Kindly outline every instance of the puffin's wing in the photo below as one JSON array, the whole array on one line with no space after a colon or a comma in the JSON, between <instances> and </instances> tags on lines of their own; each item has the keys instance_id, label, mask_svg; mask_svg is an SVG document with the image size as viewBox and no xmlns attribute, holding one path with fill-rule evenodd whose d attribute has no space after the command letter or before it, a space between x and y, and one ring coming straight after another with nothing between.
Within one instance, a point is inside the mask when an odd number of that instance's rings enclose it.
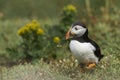
<instances>
[{"instance_id":1,"label":"puffin's wing","mask_svg":"<svg viewBox=\"0 0 120 80\"><path fill-rule=\"evenodd\" d=\"M98 56L99 60L104 57L103 56L101 53L100 47L99 47L97 43L96 43L92 40L90 41L91 43L94 47L93 49L94 53L96 56L97 58ZM94 48L95 48L95 49L94 50Z\"/></svg>"}]
</instances>

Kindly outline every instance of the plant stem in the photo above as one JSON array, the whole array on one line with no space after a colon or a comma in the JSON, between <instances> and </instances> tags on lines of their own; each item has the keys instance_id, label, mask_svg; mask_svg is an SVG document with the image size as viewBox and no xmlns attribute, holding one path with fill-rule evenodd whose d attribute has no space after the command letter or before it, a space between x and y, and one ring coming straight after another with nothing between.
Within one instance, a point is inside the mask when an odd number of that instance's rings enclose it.
<instances>
[{"instance_id":1,"label":"plant stem","mask_svg":"<svg viewBox=\"0 0 120 80\"><path fill-rule=\"evenodd\" d=\"M85 0L87 13L90 18L92 16L92 12L90 4L90 0Z\"/></svg>"}]
</instances>

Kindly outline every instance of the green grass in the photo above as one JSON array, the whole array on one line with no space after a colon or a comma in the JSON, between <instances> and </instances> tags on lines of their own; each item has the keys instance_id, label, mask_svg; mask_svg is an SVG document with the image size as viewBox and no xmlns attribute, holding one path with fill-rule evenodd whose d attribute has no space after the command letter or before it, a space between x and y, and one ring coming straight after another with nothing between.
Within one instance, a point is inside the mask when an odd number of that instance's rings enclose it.
<instances>
[{"instance_id":1,"label":"green grass","mask_svg":"<svg viewBox=\"0 0 120 80\"><path fill-rule=\"evenodd\" d=\"M89 70L85 72L84 73L80 72L80 68L76 66L72 66L68 68L67 67L69 66L65 64L68 63L69 65L69 61L68 61L61 63L57 62L56 64L60 66L56 66L55 64L53 68L53 63L52 65L49 65L41 61L40 62L35 64L31 64L17 65L10 68L1 67L0 69L1 73L0 71L1 80L25 80L23 79L32 80L43 80L41 79L50 80L73 80L70 78L73 78L75 80L100 80L98 79L103 80L119 80L120 76L118 75L120 75L119 60L118 60L113 56L108 56L101 61L105 63L98 64L100 65L98 66L94 69L93 70Z\"/></svg>"},{"instance_id":2,"label":"green grass","mask_svg":"<svg viewBox=\"0 0 120 80\"><path fill-rule=\"evenodd\" d=\"M2 68L2 72L0 72L0 77L1 75L0 80L9 80L7 79L12 80L69 80L71 79L63 75L59 74L55 71L51 70L49 66L46 64L42 62L38 63L40 64L33 64L35 65L30 64L20 65L14 66L11 68Z\"/></svg>"},{"instance_id":3,"label":"green grass","mask_svg":"<svg viewBox=\"0 0 120 80\"><path fill-rule=\"evenodd\" d=\"M42 79L49 80L72 80L72 78L75 80L119 80L120 76L120 67L119 69L120 61L120 56L119 52L120 48L119 46L120 40L120 33L119 28L118 26L114 26L110 24L102 22L98 23L97 22L94 26L88 25L89 31L89 36L99 44L101 48L102 52L105 56L98 65L97 67L96 67L92 70L88 70L85 72L84 73L80 72L80 68L77 66L77 62L73 59L75 58L71 59L69 56L63 57L65 58L60 60L62 61L54 61L50 64L47 64L43 62L41 62L34 64L29 64L21 65L23 64L13 66L13 67L8 68L4 66L0 65L0 79L3 80L25 80L23 79L32 80L38 80ZM16 33L18 29L19 28L31 20L26 19L26 20L11 20L0 21L0 28L3 28L1 29L0 30L0 54L6 54L5 48L9 46L15 46L15 45L20 43L21 41L20 37L16 34ZM54 20L50 20L46 21L40 20L41 23L46 23L52 25L56 20L56 19ZM64 48L60 51L57 52L61 53L70 55L70 52L65 48ZM7 59L1 56L0 57L0 63L8 61L7 60ZM9 57L8 55L7 57Z\"/></svg>"}]
</instances>

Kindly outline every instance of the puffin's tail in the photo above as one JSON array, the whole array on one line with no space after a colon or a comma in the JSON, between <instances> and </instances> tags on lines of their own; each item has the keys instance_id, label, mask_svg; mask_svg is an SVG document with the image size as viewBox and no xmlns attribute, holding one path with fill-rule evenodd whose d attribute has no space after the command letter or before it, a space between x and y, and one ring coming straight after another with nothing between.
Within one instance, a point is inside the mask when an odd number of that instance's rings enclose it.
<instances>
[{"instance_id":1,"label":"puffin's tail","mask_svg":"<svg viewBox=\"0 0 120 80\"><path fill-rule=\"evenodd\" d=\"M105 57L103 56L105 55L101 55L101 58Z\"/></svg>"},{"instance_id":2,"label":"puffin's tail","mask_svg":"<svg viewBox=\"0 0 120 80\"><path fill-rule=\"evenodd\" d=\"M104 56L105 55L100 55L99 62Z\"/></svg>"}]
</instances>

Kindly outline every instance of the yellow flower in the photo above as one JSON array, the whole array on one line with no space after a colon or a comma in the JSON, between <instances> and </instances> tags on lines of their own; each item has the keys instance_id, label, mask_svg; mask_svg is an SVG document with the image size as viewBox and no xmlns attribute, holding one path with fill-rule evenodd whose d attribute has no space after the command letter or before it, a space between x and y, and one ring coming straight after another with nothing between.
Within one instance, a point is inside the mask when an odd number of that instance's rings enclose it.
<instances>
[{"instance_id":1,"label":"yellow flower","mask_svg":"<svg viewBox=\"0 0 120 80\"><path fill-rule=\"evenodd\" d=\"M42 29L38 29L37 32L37 34L41 34L40 35L44 34L44 30Z\"/></svg>"},{"instance_id":2,"label":"yellow flower","mask_svg":"<svg viewBox=\"0 0 120 80\"><path fill-rule=\"evenodd\" d=\"M36 27L31 23L27 24L26 27L27 27L31 30L36 30Z\"/></svg>"},{"instance_id":3,"label":"yellow flower","mask_svg":"<svg viewBox=\"0 0 120 80\"><path fill-rule=\"evenodd\" d=\"M58 37L54 37L53 40L55 43L59 43L60 42L60 38Z\"/></svg>"},{"instance_id":4,"label":"yellow flower","mask_svg":"<svg viewBox=\"0 0 120 80\"><path fill-rule=\"evenodd\" d=\"M40 27L40 23L36 20L33 20L33 21L25 25L25 27L27 27L31 30L36 30Z\"/></svg>"},{"instance_id":5,"label":"yellow flower","mask_svg":"<svg viewBox=\"0 0 120 80\"><path fill-rule=\"evenodd\" d=\"M35 23L40 23L36 20L32 20L32 23L37 24Z\"/></svg>"},{"instance_id":6,"label":"yellow flower","mask_svg":"<svg viewBox=\"0 0 120 80\"><path fill-rule=\"evenodd\" d=\"M64 7L65 12L67 10L75 12L77 12L76 7L72 5L66 5L68 6Z\"/></svg>"},{"instance_id":7,"label":"yellow flower","mask_svg":"<svg viewBox=\"0 0 120 80\"><path fill-rule=\"evenodd\" d=\"M31 22L34 26L39 27L40 27L40 23L36 20L34 20Z\"/></svg>"},{"instance_id":8,"label":"yellow flower","mask_svg":"<svg viewBox=\"0 0 120 80\"><path fill-rule=\"evenodd\" d=\"M24 29L26 33L29 32L31 32L30 28L25 26Z\"/></svg>"},{"instance_id":9,"label":"yellow flower","mask_svg":"<svg viewBox=\"0 0 120 80\"><path fill-rule=\"evenodd\" d=\"M18 35L20 35L20 36L24 34L25 34L25 32L24 28L22 28L18 30Z\"/></svg>"},{"instance_id":10,"label":"yellow flower","mask_svg":"<svg viewBox=\"0 0 120 80\"><path fill-rule=\"evenodd\" d=\"M18 35L21 35L32 32L37 31L37 34L44 34L44 31L41 29L39 29L40 25L40 23L36 20L31 21L33 22L28 23L24 26L18 30Z\"/></svg>"}]
</instances>

